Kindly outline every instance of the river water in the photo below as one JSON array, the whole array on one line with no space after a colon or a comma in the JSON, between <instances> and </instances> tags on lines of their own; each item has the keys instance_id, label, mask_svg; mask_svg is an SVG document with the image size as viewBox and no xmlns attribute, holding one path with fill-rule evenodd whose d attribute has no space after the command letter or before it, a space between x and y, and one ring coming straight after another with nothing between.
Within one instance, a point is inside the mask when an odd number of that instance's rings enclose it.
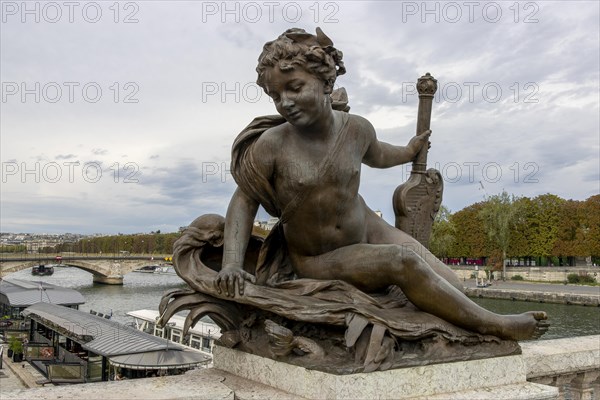
<instances>
[{"instance_id":1,"label":"river water","mask_svg":"<svg viewBox=\"0 0 600 400\"><path fill-rule=\"evenodd\" d=\"M132 322L132 318L127 316L126 312L141 309L157 309L162 295L166 291L175 288L185 288L186 284L176 275L168 274L130 273L124 276L124 285L105 285L93 283L92 274L73 267L56 267L53 276L40 277L32 276L30 268L8 275L12 278L34 281L42 280L49 283L78 290L86 298L86 303L79 308L83 311L93 310L106 314L112 313L114 320L124 323ZM542 339L553 339L557 338L600 334L600 307L587 307L581 306L488 299L478 299L475 302L492 311L502 314L511 314L534 310L546 311L550 317L551 327Z\"/></svg>"}]
</instances>

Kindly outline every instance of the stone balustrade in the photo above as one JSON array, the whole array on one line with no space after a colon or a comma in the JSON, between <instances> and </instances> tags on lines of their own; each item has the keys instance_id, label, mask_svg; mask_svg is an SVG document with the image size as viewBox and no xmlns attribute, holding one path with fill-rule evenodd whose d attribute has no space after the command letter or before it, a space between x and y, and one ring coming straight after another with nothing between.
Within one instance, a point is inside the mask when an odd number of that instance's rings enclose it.
<instances>
[{"instance_id":1,"label":"stone balustrade","mask_svg":"<svg viewBox=\"0 0 600 400\"><path fill-rule=\"evenodd\" d=\"M600 335L540 341L522 342L521 345L527 368L527 381L558 387L560 400L600 400Z\"/></svg>"},{"instance_id":2,"label":"stone balustrade","mask_svg":"<svg viewBox=\"0 0 600 400\"><path fill-rule=\"evenodd\" d=\"M496 386L492 379L492 386L475 393L464 392L450 393L439 395L434 398L455 399L531 399L600 400L600 335L561 339L521 342L523 353L518 364L524 364L527 381L537 389L537 393L528 394L516 387L514 392L502 391L502 386ZM182 399L186 398L209 399L254 399L263 398L286 399L300 399L301 397L249 380L215 368L190 371L184 375L143 379L71 385L30 389L2 393L2 399L53 399L76 398L133 399ZM542 385L553 386L559 388L544 392ZM491 371L492 375L502 371Z\"/></svg>"}]
</instances>

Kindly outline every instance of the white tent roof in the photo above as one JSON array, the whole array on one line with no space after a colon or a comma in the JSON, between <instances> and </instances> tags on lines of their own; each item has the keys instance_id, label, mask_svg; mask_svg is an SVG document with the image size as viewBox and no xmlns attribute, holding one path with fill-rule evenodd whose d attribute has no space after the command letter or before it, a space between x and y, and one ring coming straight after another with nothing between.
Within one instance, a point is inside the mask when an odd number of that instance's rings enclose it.
<instances>
[{"instance_id":1,"label":"white tent roof","mask_svg":"<svg viewBox=\"0 0 600 400\"><path fill-rule=\"evenodd\" d=\"M109 358L110 364L117 367L142 370L151 369L156 369L187 368L209 363L211 358L195 351L165 350L159 351L114 356Z\"/></svg>"}]
</instances>

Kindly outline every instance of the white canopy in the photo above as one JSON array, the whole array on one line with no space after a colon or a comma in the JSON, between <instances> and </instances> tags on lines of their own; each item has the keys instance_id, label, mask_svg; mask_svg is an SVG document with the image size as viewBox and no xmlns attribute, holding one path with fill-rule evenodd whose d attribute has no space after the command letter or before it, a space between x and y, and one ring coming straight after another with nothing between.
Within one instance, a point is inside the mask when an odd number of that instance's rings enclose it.
<instances>
[{"instance_id":1,"label":"white canopy","mask_svg":"<svg viewBox=\"0 0 600 400\"><path fill-rule=\"evenodd\" d=\"M159 369L163 370L177 368L187 368L209 363L211 358L198 352L185 350L171 349L166 350L161 350L157 351L122 355L109 357L109 361L112 366L117 367L140 370L155 369Z\"/></svg>"}]
</instances>

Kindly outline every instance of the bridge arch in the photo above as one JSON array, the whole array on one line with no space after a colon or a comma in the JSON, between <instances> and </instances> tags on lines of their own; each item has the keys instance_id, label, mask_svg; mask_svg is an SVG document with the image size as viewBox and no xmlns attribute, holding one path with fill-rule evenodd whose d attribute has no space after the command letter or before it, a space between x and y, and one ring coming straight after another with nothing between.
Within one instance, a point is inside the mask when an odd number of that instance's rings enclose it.
<instances>
[{"instance_id":1,"label":"bridge arch","mask_svg":"<svg viewBox=\"0 0 600 400\"><path fill-rule=\"evenodd\" d=\"M63 260L62 264L81 269L87 272L92 273L94 282L108 284L123 284L123 275L154 262L146 258L128 259L112 259L108 258L96 259L74 259ZM0 277L5 277L12 273L38 265L45 264L55 264L56 260L52 262L36 260L18 260L10 261L0 260Z\"/></svg>"}]
</instances>

